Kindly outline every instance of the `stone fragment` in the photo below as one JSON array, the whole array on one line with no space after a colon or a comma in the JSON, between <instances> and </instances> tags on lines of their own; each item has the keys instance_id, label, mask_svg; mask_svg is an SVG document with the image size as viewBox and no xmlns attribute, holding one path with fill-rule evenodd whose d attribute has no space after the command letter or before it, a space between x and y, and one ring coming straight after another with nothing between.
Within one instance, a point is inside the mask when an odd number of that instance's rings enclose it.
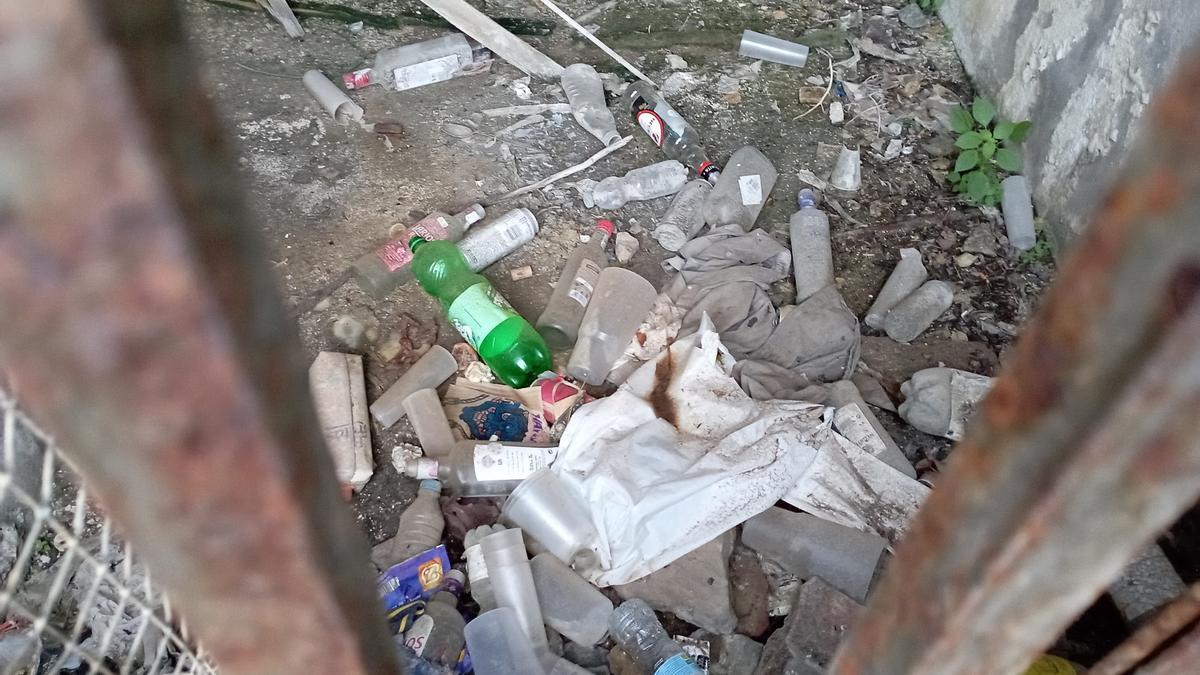
<instances>
[{"instance_id":1,"label":"stone fragment","mask_svg":"<svg viewBox=\"0 0 1200 675\"><path fill-rule=\"evenodd\" d=\"M862 605L815 577L802 585L792 609L782 628L776 631L766 643L754 675L823 675L829 665L839 643L862 610Z\"/></svg>"},{"instance_id":2,"label":"stone fragment","mask_svg":"<svg viewBox=\"0 0 1200 675\"><path fill-rule=\"evenodd\" d=\"M641 598L657 611L668 612L694 625L719 634L732 633L738 625L732 602L729 563L735 540L735 532L730 530L671 564L643 578L614 588L622 599Z\"/></svg>"}]
</instances>

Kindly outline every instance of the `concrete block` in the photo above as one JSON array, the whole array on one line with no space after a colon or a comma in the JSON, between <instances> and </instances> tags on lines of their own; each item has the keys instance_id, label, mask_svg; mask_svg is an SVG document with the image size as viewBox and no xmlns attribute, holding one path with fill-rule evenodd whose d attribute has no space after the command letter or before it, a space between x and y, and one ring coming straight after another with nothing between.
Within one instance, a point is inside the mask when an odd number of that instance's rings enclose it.
<instances>
[{"instance_id":1,"label":"concrete block","mask_svg":"<svg viewBox=\"0 0 1200 675\"><path fill-rule=\"evenodd\" d=\"M668 612L692 624L718 634L732 633L737 625L737 618L732 605L729 563L735 543L735 532L731 530L660 570L636 581L615 587L622 599L641 598L657 611Z\"/></svg>"}]
</instances>

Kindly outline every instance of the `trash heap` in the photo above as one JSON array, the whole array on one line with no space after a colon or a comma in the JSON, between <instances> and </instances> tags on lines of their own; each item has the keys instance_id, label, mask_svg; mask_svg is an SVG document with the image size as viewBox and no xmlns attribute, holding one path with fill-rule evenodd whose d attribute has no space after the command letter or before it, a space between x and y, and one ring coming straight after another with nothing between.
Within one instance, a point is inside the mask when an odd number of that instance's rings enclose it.
<instances>
[{"instance_id":1,"label":"trash heap","mask_svg":"<svg viewBox=\"0 0 1200 675\"><path fill-rule=\"evenodd\" d=\"M637 79L610 103L602 76L590 65L556 69L570 114L598 143L592 159L490 203L428 214L353 264L356 281L371 296L424 292L435 298L464 341L450 350L434 345L369 406L360 356L322 351L309 371L317 410L342 483L353 492L373 475L369 416L384 429L407 417L420 444L393 450L394 467L421 484L391 538L373 548L380 594L402 658L413 673L737 673L822 672L929 490L873 410L883 407L925 433L958 440L991 379L945 366L918 371L900 388L899 407L861 364L861 324L838 292L822 191L854 192L861 183L860 151L841 147L830 173L801 175L813 188L798 192L788 246L755 224L779 177L769 156L751 145L734 150L719 166L700 135L652 84ZM538 236L535 213L497 205L588 168L629 142L654 143L665 159L622 175L575 183L584 206L614 213L580 236L539 316L523 317L480 272ZM544 57L494 23L484 29L457 9L442 14L466 33L388 50L342 79L349 90L379 84L399 91L484 71L496 55L535 76L544 76ZM900 344L915 340L950 308L956 288L929 276L917 249L905 249L862 322ZM620 209L629 203L671 198L651 234L672 257L661 261L672 280L661 289L624 265L637 253L638 241L620 228ZM740 53L793 67L805 64L807 47L747 30ZM362 124L363 110L325 76L311 70L304 83L332 117ZM788 279L796 285L794 304L773 303L771 286ZM867 39L856 46L879 58L902 58ZM852 110L863 105L853 92L842 97ZM831 123L847 111L839 101Z\"/></svg>"}]
</instances>

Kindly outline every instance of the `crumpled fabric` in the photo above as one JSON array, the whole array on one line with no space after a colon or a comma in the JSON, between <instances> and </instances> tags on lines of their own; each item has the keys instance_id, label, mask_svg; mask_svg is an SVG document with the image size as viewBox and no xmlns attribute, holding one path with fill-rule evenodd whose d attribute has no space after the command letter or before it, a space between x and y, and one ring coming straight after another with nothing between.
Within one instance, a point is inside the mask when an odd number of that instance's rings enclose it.
<instances>
[{"instance_id":1,"label":"crumpled fabric","mask_svg":"<svg viewBox=\"0 0 1200 675\"><path fill-rule=\"evenodd\" d=\"M850 377L857 366L860 356L861 338L858 319L849 309L834 286L825 287L796 306L779 324L766 342L749 356L753 359L767 361L786 368L815 382L831 382Z\"/></svg>"},{"instance_id":2,"label":"crumpled fabric","mask_svg":"<svg viewBox=\"0 0 1200 675\"><path fill-rule=\"evenodd\" d=\"M826 404L827 393L821 385L813 381L806 375L767 361L741 360L732 369L732 375L747 394L757 400L781 399L786 400L802 400L814 403Z\"/></svg>"},{"instance_id":3,"label":"crumpled fabric","mask_svg":"<svg viewBox=\"0 0 1200 675\"><path fill-rule=\"evenodd\" d=\"M686 312L682 319L680 335L692 334L698 330L703 316L707 314L731 354L740 358L761 347L775 330L779 315L766 292L770 285L788 276L791 268L791 254L787 248L761 230L745 233L736 224L713 228L709 234L692 240L679 249L678 256L665 262L663 266L679 272L665 294Z\"/></svg>"}]
</instances>

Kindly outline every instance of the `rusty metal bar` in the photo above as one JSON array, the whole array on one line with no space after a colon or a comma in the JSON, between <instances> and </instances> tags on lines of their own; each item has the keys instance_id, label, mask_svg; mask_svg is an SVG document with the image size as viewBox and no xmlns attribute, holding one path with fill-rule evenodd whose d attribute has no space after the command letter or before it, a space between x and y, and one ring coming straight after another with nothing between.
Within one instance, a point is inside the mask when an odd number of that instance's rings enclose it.
<instances>
[{"instance_id":1,"label":"rusty metal bar","mask_svg":"<svg viewBox=\"0 0 1200 675\"><path fill-rule=\"evenodd\" d=\"M1133 635L1106 656L1089 670L1089 675L1122 675L1137 665L1186 627L1200 618L1200 582L1190 586L1185 593L1157 611L1150 620L1136 630Z\"/></svg>"},{"instance_id":2,"label":"rusty metal bar","mask_svg":"<svg viewBox=\"0 0 1200 675\"><path fill-rule=\"evenodd\" d=\"M869 605L837 653L831 673L998 674L1020 672L1102 591L1135 552L1197 500L1200 484L1200 287L1200 117L1200 51L1189 55L1148 112L1147 127L1110 195L1076 246L949 464L948 471L919 514Z\"/></svg>"},{"instance_id":3,"label":"rusty metal bar","mask_svg":"<svg viewBox=\"0 0 1200 675\"><path fill-rule=\"evenodd\" d=\"M1185 673L1195 673L1200 666L1200 625L1197 625L1181 637L1148 663L1136 671L1137 675L1181 675Z\"/></svg>"},{"instance_id":4,"label":"rusty metal bar","mask_svg":"<svg viewBox=\"0 0 1200 675\"><path fill-rule=\"evenodd\" d=\"M268 273L263 247L245 209L217 119L200 87L183 38L176 3L147 0L0 2L0 248L0 373L26 408L68 452L223 671L234 673L399 673L367 567L367 544L338 495L333 469L315 424L296 340Z\"/></svg>"}]
</instances>

